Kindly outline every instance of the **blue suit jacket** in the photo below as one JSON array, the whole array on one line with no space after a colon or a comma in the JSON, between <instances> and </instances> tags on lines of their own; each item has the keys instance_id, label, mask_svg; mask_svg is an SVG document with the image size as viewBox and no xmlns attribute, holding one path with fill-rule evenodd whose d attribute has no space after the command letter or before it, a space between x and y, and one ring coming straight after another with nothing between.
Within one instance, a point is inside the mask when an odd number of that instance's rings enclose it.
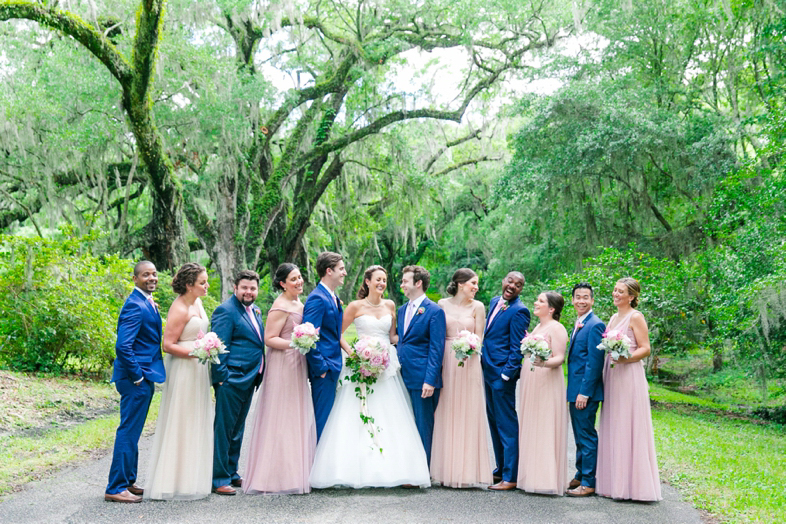
<instances>
[{"instance_id":1,"label":"blue suit jacket","mask_svg":"<svg viewBox=\"0 0 786 524\"><path fill-rule=\"evenodd\" d=\"M530 321L530 313L518 297L503 311L499 311L490 324L487 318L483 341L482 356L483 369L487 379L491 382L502 381L500 374L506 375L511 381L515 381L520 374L522 356L520 349L521 340L526 334ZM489 319L501 297L498 296L493 298L489 306Z\"/></svg>"},{"instance_id":2,"label":"blue suit jacket","mask_svg":"<svg viewBox=\"0 0 786 524\"><path fill-rule=\"evenodd\" d=\"M212 383L229 382L242 388L248 387L253 383L259 384L263 375L258 372L264 361L264 327L257 307L253 306L256 319L260 329L260 336L256 331L242 303L233 295L214 310L211 319L211 328L226 346L227 353L219 356L220 364L211 364L211 373Z\"/></svg>"},{"instance_id":3,"label":"blue suit jacket","mask_svg":"<svg viewBox=\"0 0 786 524\"><path fill-rule=\"evenodd\" d=\"M446 320L444 311L426 296L418 309L423 308L423 313L413 315L408 331L404 333L404 328L407 303L399 308L397 320L397 330L399 337L397 349L403 381L408 389L421 390L424 383L437 388L442 388L442 364L444 352L446 333Z\"/></svg>"},{"instance_id":4,"label":"blue suit jacket","mask_svg":"<svg viewBox=\"0 0 786 524\"><path fill-rule=\"evenodd\" d=\"M597 349L597 345L601 343L602 335L605 330L605 325L593 312L583 322L583 327L572 336L569 344L567 402L575 402L578 393L588 397L593 401L603 401L603 386L602 375L604 363L605 352Z\"/></svg>"},{"instance_id":5,"label":"blue suit jacket","mask_svg":"<svg viewBox=\"0 0 786 524\"><path fill-rule=\"evenodd\" d=\"M164 383L166 375L161 353L162 324L160 315L141 292L135 288L124 304L118 318L116 354L111 382L125 378L135 383L143 377L154 382Z\"/></svg>"},{"instance_id":6,"label":"blue suit jacket","mask_svg":"<svg viewBox=\"0 0 786 524\"><path fill-rule=\"evenodd\" d=\"M319 338L315 348L306 354L310 377L318 377L330 370L340 372L342 368L342 362L340 342L343 317L343 309L339 301L334 299L326 288L319 283L316 288L310 293L304 306L303 323L308 322L312 323L315 327L320 329Z\"/></svg>"}]
</instances>

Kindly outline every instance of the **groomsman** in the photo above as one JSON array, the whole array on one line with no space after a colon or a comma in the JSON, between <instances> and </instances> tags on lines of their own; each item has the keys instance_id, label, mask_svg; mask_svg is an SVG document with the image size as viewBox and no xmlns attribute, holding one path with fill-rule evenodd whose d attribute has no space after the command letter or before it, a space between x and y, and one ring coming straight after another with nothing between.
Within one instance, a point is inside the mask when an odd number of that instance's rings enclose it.
<instances>
[{"instance_id":1,"label":"groomsman","mask_svg":"<svg viewBox=\"0 0 786 524\"><path fill-rule=\"evenodd\" d=\"M516 411L516 382L520 374L522 356L520 352L520 344L527 332L530 320L530 312L519 299L524 283L524 276L520 273L515 271L509 273L502 282L502 295L492 299L489 308L490 313L486 322L481 359L484 377L487 413L495 456L497 463L493 475L497 483L488 488L494 490L510 490L516 487L518 464L518 423Z\"/></svg>"},{"instance_id":2,"label":"groomsman","mask_svg":"<svg viewBox=\"0 0 786 524\"><path fill-rule=\"evenodd\" d=\"M225 343L228 353L220 355L220 363L211 367L212 384L215 390L216 403L214 425L214 446L212 491L221 495L235 495L236 489L242 486L242 480L237 471L247 414L250 407L254 389L261 381L264 368L264 331L260 310L254 303L258 295L259 276L255 271L243 270L236 275L234 282L234 293L214 311L211 320L212 330Z\"/></svg>"},{"instance_id":3,"label":"groomsman","mask_svg":"<svg viewBox=\"0 0 786 524\"><path fill-rule=\"evenodd\" d=\"M141 261L135 265L133 276L135 288L122 307L118 320L116 350L112 380L120 396L120 421L116 434L108 484L105 493L105 501L137 503L142 501L143 489L135 485L138 462L138 441L141 435L154 391L154 382L164 383L166 374L161 355L162 321L152 295L158 284L157 272L154 264L148 261Z\"/></svg>"},{"instance_id":4,"label":"groomsman","mask_svg":"<svg viewBox=\"0 0 786 524\"><path fill-rule=\"evenodd\" d=\"M596 414L600 403L603 399L603 383L602 376L605 352L597 349L606 325L591 311L594 303L593 289L589 283L583 282L575 285L572 290L572 301L577 318L569 343L567 399L576 448L576 473L569 485L568 496L586 496L595 493L595 480L597 461L598 437L595 427Z\"/></svg>"},{"instance_id":5,"label":"groomsman","mask_svg":"<svg viewBox=\"0 0 786 524\"><path fill-rule=\"evenodd\" d=\"M347 274L342 256L333 252L325 252L318 255L316 267L320 282L309 295L304 307L303 322L309 322L320 330L317 346L306 354L311 386L312 399L314 407L317 435L319 439L334 403L337 385L342 367L342 362L340 341L343 318L343 309L340 299L335 295L335 290L342 285Z\"/></svg>"},{"instance_id":6,"label":"groomsman","mask_svg":"<svg viewBox=\"0 0 786 524\"><path fill-rule=\"evenodd\" d=\"M443 310L425 295L430 282L430 275L426 269L420 266L408 266L403 269L401 290L410 301L398 309L397 330L399 335L398 352L403 380L407 388L413 407L416 425L430 464L430 459L435 413L442 384L441 374L446 332L446 318Z\"/></svg>"}]
</instances>

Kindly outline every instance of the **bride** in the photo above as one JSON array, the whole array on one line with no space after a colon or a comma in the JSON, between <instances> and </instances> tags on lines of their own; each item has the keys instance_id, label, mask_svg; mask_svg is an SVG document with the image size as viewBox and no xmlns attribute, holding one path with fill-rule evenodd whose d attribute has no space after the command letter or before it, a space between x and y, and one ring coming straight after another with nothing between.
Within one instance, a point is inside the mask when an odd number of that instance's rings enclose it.
<instances>
[{"instance_id":1,"label":"bride","mask_svg":"<svg viewBox=\"0 0 786 524\"><path fill-rule=\"evenodd\" d=\"M426 456L414 420L413 411L400 374L400 367L395 348L391 345L389 366L378 379L367 396L368 411L379 431L373 441L360 416L361 406L355 392L355 385L349 381L346 367L342 372L336 399L318 444L309 482L313 488L340 486L353 488L407 486L429 487L431 483ZM398 338L395 331L395 304L390 300L383 300L382 296L387 286L387 272L382 266L376 265L365 270L363 284L357 295L358 300L351 302L345 310L342 332L354 321L359 336L371 336L396 344ZM352 349L342 340L343 349L349 353Z\"/></svg>"}]
</instances>

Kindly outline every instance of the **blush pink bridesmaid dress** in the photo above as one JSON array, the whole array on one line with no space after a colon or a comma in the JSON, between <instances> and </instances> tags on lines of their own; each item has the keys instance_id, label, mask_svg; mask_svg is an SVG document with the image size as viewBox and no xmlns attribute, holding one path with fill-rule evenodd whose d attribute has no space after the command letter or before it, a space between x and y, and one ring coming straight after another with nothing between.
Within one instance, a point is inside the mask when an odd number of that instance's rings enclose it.
<instances>
[{"instance_id":1,"label":"blush pink bridesmaid dress","mask_svg":"<svg viewBox=\"0 0 786 524\"><path fill-rule=\"evenodd\" d=\"M446 314L447 333L442 370L443 385L435 415L435 419L430 469L432 478L444 486L456 488L480 487L492 484L492 468L489 448L484 382L479 354L472 355L461 368L450 345L461 330L474 331L475 320L469 312L466 316L459 318Z\"/></svg>"},{"instance_id":2,"label":"blush pink bridesmaid dress","mask_svg":"<svg viewBox=\"0 0 786 524\"><path fill-rule=\"evenodd\" d=\"M604 370L604 398L600 419L596 490L599 495L616 499L626 499L642 501L657 501L662 499L655 447L648 386L642 361L630 363L616 363L614 367L610 368L610 358L607 355ZM632 342L631 353L637 348L636 338L629 324L634 311L613 328L625 332ZM613 316L609 324L615 320Z\"/></svg>"},{"instance_id":3,"label":"blush pink bridesmaid dress","mask_svg":"<svg viewBox=\"0 0 786 524\"><path fill-rule=\"evenodd\" d=\"M314 458L316 443L316 429L313 406L308 384L306 358L296 349L279 350L267 348L266 353L267 364L263 381L260 387L246 471L243 480L243 491L249 494L300 494L310 492L309 477ZM290 312L280 338L289 339L295 326L302 321L302 314Z\"/></svg>"}]
</instances>

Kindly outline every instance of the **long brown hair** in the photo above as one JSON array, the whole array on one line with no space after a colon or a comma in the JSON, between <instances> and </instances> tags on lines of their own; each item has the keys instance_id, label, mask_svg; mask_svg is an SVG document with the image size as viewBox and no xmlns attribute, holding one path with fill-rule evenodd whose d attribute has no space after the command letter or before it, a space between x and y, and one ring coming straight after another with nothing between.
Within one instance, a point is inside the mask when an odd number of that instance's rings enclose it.
<instances>
[{"instance_id":1,"label":"long brown hair","mask_svg":"<svg viewBox=\"0 0 786 524\"><path fill-rule=\"evenodd\" d=\"M365 281L370 280L374 272L379 271L383 271L387 279L388 273L384 267L380 265L372 265L367 268L364 273L362 283L356 295L357 299L362 299L366 298L369 294L369 288L367 282Z\"/></svg>"}]
</instances>

